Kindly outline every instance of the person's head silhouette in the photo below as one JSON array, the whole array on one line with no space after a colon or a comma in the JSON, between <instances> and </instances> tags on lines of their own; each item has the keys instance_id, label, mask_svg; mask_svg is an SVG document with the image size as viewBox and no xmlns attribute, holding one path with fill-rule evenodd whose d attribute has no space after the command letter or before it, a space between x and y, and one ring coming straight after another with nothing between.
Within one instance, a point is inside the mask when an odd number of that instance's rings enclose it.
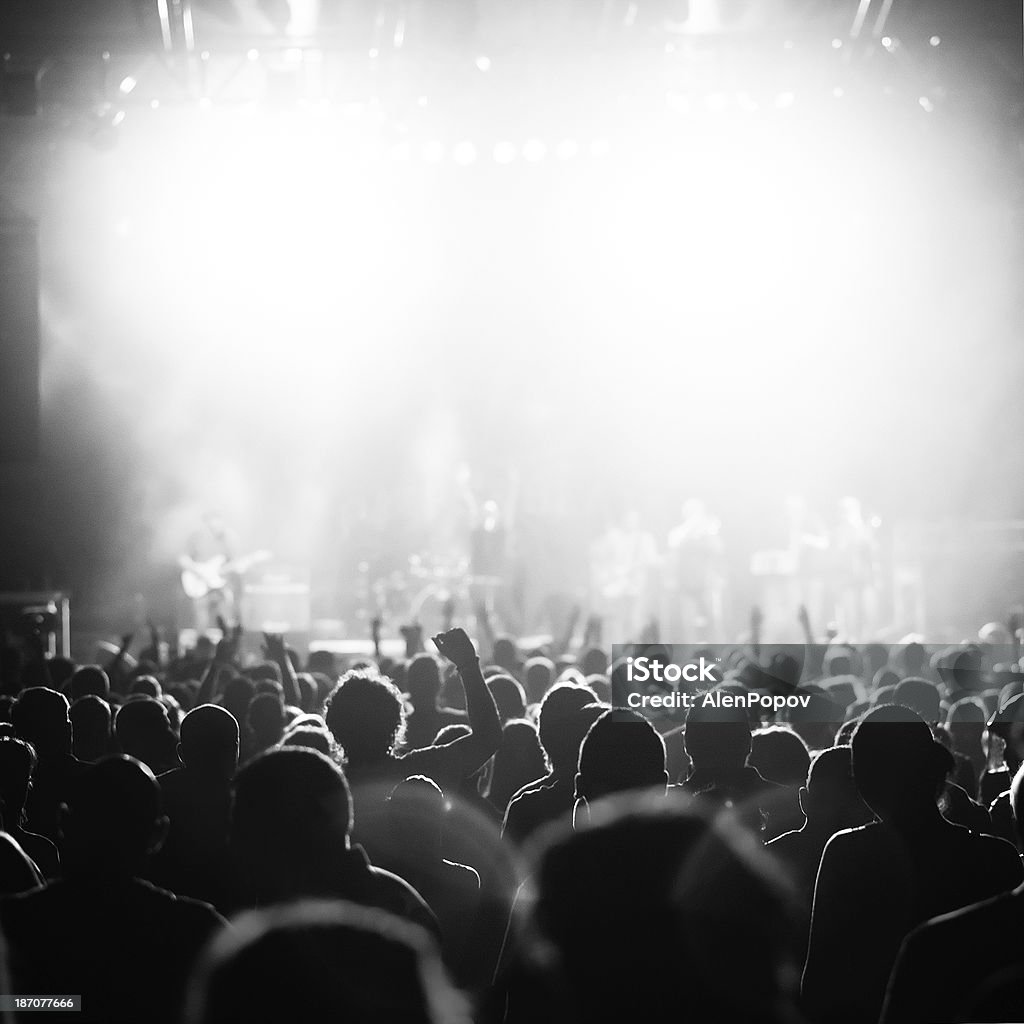
<instances>
[{"instance_id":1,"label":"person's head silhouette","mask_svg":"<svg viewBox=\"0 0 1024 1024\"><path fill-rule=\"evenodd\" d=\"M109 700L110 694L110 688L109 679L105 671L98 665L87 665L79 668L74 672L69 681L68 690L71 700L74 701L86 695L94 695L104 700Z\"/></svg>"},{"instance_id":2,"label":"person's head silhouette","mask_svg":"<svg viewBox=\"0 0 1024 1024\"><path fill-rule=\"evenodd\" d=\"M281 746L296 747L303 747L315 750L332 759L337 755L333 738L325 726L318 726L310 724L305 724L287 730L281 742Z\"/></svg>"},{"instance_id":3,"label":"person's head silhouette","mask_svg":"<svg viewBox=\"0 0 1024 1024\"><path fill-rule=\"evenodd\" d=\"M936 799L948 773L953 768L953 758L946 749L933 740L931 731L922 718L909 708L893 704L876 708L864 716L854 733L851 743L854 781L865 803L883 821L899 822L938 814Z\"/></svg>"},{"instance_id":4,"label":"person's head silhouette","mask_svg":"<svg viewBox=\"0 0 1024 1024\"><path fill-rule=\"evenodd\" d=\"M104 699L88 693L74 701L70 708L69 715L73 728L73 745L75 756L82 760L92 762L112 752L112 722L110 706Z\"/></svg>"},{"instance_id":5,"label":"person's head silhouette","mask_svg":"<svg viewBox=\"0 0 1024 1024\"><path fill-rule=\"evenodd\" d=\"M255 684L245 676L234 676L225 684L222 700L223 706L236 720L240 724L246 721L248 707L255 693Z\"/></svg>"},{"instance_id":6,"label":"person's head silhouette","mask_svg":"<svg viewBox=\"0 0 1024 1024\"><path fill-rule=\"evenodd\" d=\"M9 831L13 828L21 826L24 813L24 807L37 761L35 753L31 746L25 741L11 737L0 738L0 820L4 829Z\"/></svg>"},{"instance_id":7,"label":"person's head silhouette","mask_svg":"<svg viewBox=\"0 0 1024 1024\"><path fill-rule=\"evenodd\" d=\"M72 729L69 713L69 702L63 695L45 687L34 687L23 691L19 696L12 710L11 720L19 737L31 743L40 761L44 761L72 753Z\"/></svg>"},{"instance_id":8,"label":"person's head silhouette","mask_svg":"<svg viewBox=\"0 0 1024 1024\"><path fill-rule=\"evenodd\" d=\"M329 1019L365 1024L470 1024L464 1003L445 975L435 947L421 930L382 911L340 901L314 901L310 900L248 913L236 919L210 946L198 971L185 1016L186 1024L221 1024L226 1021L244 1021L248 1024L276 1024L283 1019L299 1024L318 1024Z\"/></svg>"},{"instance_id":9,"label":"person's head silhouette","mask_svg":"<svg viewBox=\"0 0 1024 1024\"><path fill-rule=\"evenodd\" d=\"M533 703L540 702L548 691L555 677L555 665L548 657L536 656L526 660L523 670L525 689L529 702Z\"/></svg>"},{"instance_id":10,"label":"person's head silhouette","mask_svg":"<svg viewBox=\"0 0 1024 1024\"><path fill-rule=\"evenodd\" d=\"M822 751L814 757L808 772L805 786L801 787L799 795L801 807L810 825L834 831L871 820L871 813L863 802L854 782L851 749L847 746L836 746Z\"/></svg>"},{"instance_id":11,"label":"person's head silhouette","mask_svg":"<svg viewBox=\"0 0 1024 1024\"><path fill-rule=\"evenodd\" d=\"M147 696L158 699L163 695L163 689L159 681L153 675L140 675L131 683L130 694L137 695Z\"/></svg>"},{"instance_id":12,"label":"person's head silhouette","mask_svg":"<svg viewBox=\"0 0 1024 1024\"><path fill-rule=\"evenodd\" d=\"M940 705L940 694L938 688L926 679L915 677L907 677L897 685L893 698L893 703L910 708L927 723L934 726L939 720L941 714Z\"/></svg>"},{"instance_id":13,"label":"person's head silhouette","mask_svg":"<svg viewBox=\"0 0 1024 1024\"><path fill-rule=\"evenodd\" d=\"M388 823L393 848L399 859L418 850L439 861L442 857L442 843L446 812L446 802L441 790L432 780L421 775L417 775L404 780L393 789L387 800Z\"/></svg>"},{"instance_id":14,"label":"person's head silhouette","mask_svg":"<svg viewBox=\"0 0 1024 1024\"><path fill-rule=\"evenodd\" d=\"M213 704L206 704L192 709L182 720L178 750L180 759L186 768L202 774L221 779L227 779L233 776L237 767L239 751L239 731L238 724L232 715L223 708Z\"/></svg>"},{"instance_id":15,"label":"person's head silhouette","mask_svg":"<svg viewBox=\"0 0 1024 1024\"><path fill-rule=\"evenodd\" d=\"M422 652L413 657L406 668L405 687L415 708L430 708L436 706L441 689L441 677L437 660L430 654Z\"/></svg>"},{"instance_id":16,"label":"person's head silhouette","mask_svg":"<svg viewBox=\"0 0 1024 1024\"><path fill-rule=\"evenodd\" d=\"M278 693L258 693L251 702L247 710L246 723L249 735L256 750L265 750L279 742L284 734L284 702Z\"/></svg>"},{"instance_id":17,"label":"person's head silhouette","mask_svg":"<svg viewBox=\"0 0 1024 1024\"><path fill-rule=\"evenodd\" d=\"M511 673L517 673L522 666L515 640L508 636L499 636L494 643L492 657L495 664Z\"/></svg>"},{"instance_id":18,"label":"person's head silhouette","mask_svg":"<svg viewBox=\"0 0 1024 1024\"><path fill-rule=\"evenodd\" d=\"M536 728L530 721L520 719L507 722L503 728L500 746L494 756L489 793L489 799L502 812L509 801L519 789L544 777L547 766Z\"/></svg>"},{"instance_id":19,"label":"person's head silhouette","mask_svg":"<svg viewBox=\"0 0 1024 1024\"><path fill-rule=\"evenodd\" d=\"M782 873L753 836L690 799L647 794L622 794L591 804L589 820L572 831L549 832L544 838L534 876L537 892L532 923L546 943L524 943L525 950L542 949L559 971L569 1003L563 1016L578 1021L674 1020L684 1007L687 1022L787 1020L797 975L793 958L792 892ZM743 985L736 984L737 964L743 964Z\"/></svg>"},{"instance_id":20,"label":"person's head silhouette","mask_svg":"<svg viewBox=\"0 0 1024 1024\"><path fill-rule=\"evenodd\" d=\"M576 771L580 744L601 710L586 710L597 702L596 696L590 688L569 684L558 684L546 694L539 711L538 722L539 737L554 774L571 776Z\"/></svg>"},{"instance_id":21,"label":"person's head silhouette","mask_svg":"<svg viewBox=\"0 0 1024 1024\"><path fill-rule=\"evenodd\" d=\"M589 730L581 746L576 781L576 797L590 802L615 793L637 789L655 788L664 793L668 783L668 774L665 769L666 750L662 738L647 720L634 711L614 709L603 712Z\"/></svg>"},{"instance_id":22,"label":"person's head silhouette","mask_svg":"<svg viewBox=\"0 0 1024 1024\"><path fill-rule=\"evenodd\" d=\"M791 729L781 726L772 726L754 731L752 737L749 763L757 769L763 778L783 785L800 786L806 781L810 764L810 756L806 745L801 737Z\"/></svg>"},{"instance_id":23,"label":"person's head silhouette","mask_svg":"<svg viewBox=\"0 0 1024 1024\"><path fill-rule=\"evenodd\" d=\"M521 684L510 675L501 673L488 677L487 683L498 710L499 716L503 724L513 719L518 719L524 717L526 713L526 703L525 692Z\"/></svg>"},{"instance_id":24,"label":"person's head silhouette","mask_svg":"<svg viewBox=\"0 0 1024 1024\"><path fill-rule=\"evenodd\" d=\"M351 799L347 782L340 768L323 755L309 748L285 747L263 753L244 766L236 775L231 840L247 883L258 902L269 902L301 896L324 895L335 891L339 859L348 848L352 820Z\"/></svg>"},{"instance_id":25,"label":"person's head silhouette","mask_svg":"<svg viewBox=\"0 0 1024 1024\"><path fill-rule=\"evenodd\" d=\"M353 764L370 762L387 757L393 750L404 726L405 710L402 695L390 680L367 670L353 670L346 673L326 703L326 724L343 750L346 759Z\"/></svg>"},{"instance_id":26,"label":"person's head silhouette","mask_svg":"<svg viewBox=\"0 0 1024 1024\"><path fill-rule=\"evenodd\" d=\"M61 815L62 863L67 874L96 874L131 877L140 871L148 854L158 850L166 834L168 822L161 814L160 790L152 771L140 761L127 755L115 755L101 760L84 772L75 781Z\"/></svg>"},{"instance_id":27,"label":"person's head silhouette","mask_svg":"<svg viewBox=\"0 0 1024 1024\"><path fill-rule=\"evenodd\" d=\"M685 749L693 763L694 769L714 778L720 775L736 772L744 767L751 752L752 732L746 711L740 708L704 706L701 701L688 711L684 736Z\"/></svg>"},{"instance_id":28,"label":"person's head silhouette","mask_svg":"<svg viewBox=\"0 0 1024 1024\"><path fill-rule=\"evenodd\" d=\"M118 710L114 723L116 737L123 752L145 763L156 773L176 765L175 747L176 741L164 704L154 698L141 696L130 699Z\"/></svg>"}]
</instances>

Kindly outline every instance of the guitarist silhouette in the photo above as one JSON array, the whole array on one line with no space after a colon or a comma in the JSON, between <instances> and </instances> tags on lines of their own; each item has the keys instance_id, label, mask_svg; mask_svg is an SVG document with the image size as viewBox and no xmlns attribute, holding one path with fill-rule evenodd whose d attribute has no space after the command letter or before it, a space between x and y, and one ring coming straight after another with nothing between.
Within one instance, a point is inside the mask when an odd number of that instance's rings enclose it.
<instances>
[{"instance_id":1,"label":"guitarist silhouette","mask_svg":"<svg viewBox=\"0 0 1024 1024\"><path fill-rule=\"evenodd\" d=\"M243 555L238 555L238 539L218 511L209 511L203 515L202 525L189 537L188 550L177 560L182 572L182 588L192 604L194 628L201 633L211 628L220 619L231 622L236 620L242 592L242 577L249 567L270 557L269 551L258 551Z\"/></svg>"}]
</instances>

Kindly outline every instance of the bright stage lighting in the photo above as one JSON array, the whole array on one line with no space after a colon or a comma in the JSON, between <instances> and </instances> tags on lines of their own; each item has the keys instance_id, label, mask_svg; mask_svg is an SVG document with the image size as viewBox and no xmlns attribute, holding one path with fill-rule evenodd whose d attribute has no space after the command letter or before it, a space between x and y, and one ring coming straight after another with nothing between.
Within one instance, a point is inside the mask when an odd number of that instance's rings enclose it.
<instances>
[{"instance_id":1,"label":"bright stage lighting","mask_svg":"<svg viewBox=\"0 0 1024 1024\"><path fill-rule=\"evenodd\" d=\"M596 476L637 459L675 474L695 463L744 487L775 472L797 491L811 464L825 474L885 448L902 415L920 416L932 382L948 379L958 336L979 333L977 295L998 292L1011 265L980 185L971 184L969 147L918 144L915 132L935 124L915 91L901 98L901 120L886 122L856 84L831 73L813 89L797 75L775 78L759 91L746 82L660 89L664 110L642 131L608 113L564 123L542 116L513 123L445 121L443 92L408 117L407 131L382 132L380 105L365 98L333 108L161 104L158 114L132 108L115 151L69 155L49 194L76 213L65 236L50 232L52 250L78 277L86 307L81 345L96 344L95 372L115 404L126 400L119 381L157 380L161 395L138 421L138 443L147 458L165 468L183 502L197 502L212 488L233 520L329 514L311 482L359 475L357 455L370 451L381 478L401 464L415 437L445 434L445 460L502 457L553 480L566 469ZM97 237L96 251L79 256L80 239Z\"/></svg>"}]
</instances>

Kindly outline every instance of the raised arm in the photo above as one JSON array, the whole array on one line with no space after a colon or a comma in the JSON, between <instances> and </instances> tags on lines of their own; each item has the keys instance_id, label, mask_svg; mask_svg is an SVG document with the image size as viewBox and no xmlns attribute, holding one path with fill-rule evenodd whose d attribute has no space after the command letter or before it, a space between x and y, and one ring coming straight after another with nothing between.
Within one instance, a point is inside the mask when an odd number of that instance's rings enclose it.
<instances>
[{"instance_id":1,"label":"raised arm","mask_svg":"<svg viewBox=\"0 0 1024 1024\"><path fill-rule=\"evenodd\" d=\"M299 691L296 672L291 660L288 656L283 634L264 633L264 653L267 659L277 664L281 675L285 704L295 707L300 707Z\"/></svg>"},{"instance_id":2,"label":"raised arm","mask_svg":"<svg viewBox=\"0 0 1024 1024\"><path fill-rule=\"evenodd\" d=\"M421 773L429 776L442 785L467 777L481 767L496 751L502 737L501 723L493 697L483 678L477 653L469 637L463 629L457 627L433 638L434 643L440 653L456 666L464 688L468 721L472 732L447 744L415 750L401 759L408 775Z\"/></svg>"},{"instance_id":3,"label":"raised arm","mask_svg":"<svg viewBox=\"0 0 1024 1024\"><path fill-rule=\"evenodd\" d=\"M214 702L219 693L219 678L223 670L234 669L242 634L241 623L229 630L221 618L220 623L222 635L216 646L215 653L202 678L199 692L196 699L196 706Z\"/></svg>"},{"instance_id":4,"label":"raised arm","mask_svg":"<svg viewBox=\"0 0 1024 1024\"><path fill-rule=\"evenodd\" d=\"M105 669L115 692L126 693L128 680L127 675L124 671L125 659L134 637L134 633L130 632L123 635L118 649L112 656Z\"/></svg>"}]
</instances>

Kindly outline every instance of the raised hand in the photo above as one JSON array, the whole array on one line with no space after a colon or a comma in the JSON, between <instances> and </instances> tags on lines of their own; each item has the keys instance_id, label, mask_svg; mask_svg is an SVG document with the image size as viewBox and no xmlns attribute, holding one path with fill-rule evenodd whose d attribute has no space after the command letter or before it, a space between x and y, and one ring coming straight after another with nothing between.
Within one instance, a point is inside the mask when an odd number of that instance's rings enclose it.
<instances>
[{"instance_id":1,"label":"raised hand","mask_svg":"<svg viewBox=\"0 0 1024 1024\"><path fill-rule=\"evenodd\" d=\"M242 636L242 628L240 624L236 625L233 629L229 629L223 619L218 616L218 623L223 634L217 644L214 657L214 662L229 664L234 662L237 656Z\"/></svg>"},{"instance_id":2,"label":"raised hand","mask_svg":"<svg viewBox=\"0 0 1024 1024\"><path fill-rule=\"evenodd\" d=\"M459 669L476 661L477 657L477 652L468 634L459 626L442 633L435 635L432 639L439 652Z\"/></svg>"},{"instance_id":3,"label":"raised hand","mask_svg":"<svg viewBox=\"0 0 1024 1024\"><path fill-rule=\"evenodd\" d=\"M282 658L287 658L286 646L283 634L271 633L264 632L263 635L264 641L262 646L265 659L280 663Z\"/></svg>"},{"instance_id":4,"label":"raised hand","mask_svg":"<svg viewBox=\"0 0 1024 1024\"><path fill-rule=\"evenodd\" d=\"M809 613L805 605L801 604L798 609L797 616L798 621L804 632L808 636L812 635L812 631Z\"/></svg>"},{"instance_id":5,"label":"raised hand","mask_svg":"<svg viewBox=\"0 0 1024 1024\"><path fill-rule=\"evenodd\" d=\"M415 654L423 650L423 632L422 627L419 622L414 622L400 627L400 631L406 643L406 657L410 658Z\"/></svg>"},{"instance_id":6,"label":"raised hand","mask_svg":"<svg viewBox=\"0 0 1024 1024\"><path fill-rule=\"evenodd\" d=\"M147 619L146 626L149 636L149 644L147 648L140 653L140 659L150 660L155 664L159 665L160 661L160 634L158 628L151 619Z\"/></svg>"}]
</instances>

